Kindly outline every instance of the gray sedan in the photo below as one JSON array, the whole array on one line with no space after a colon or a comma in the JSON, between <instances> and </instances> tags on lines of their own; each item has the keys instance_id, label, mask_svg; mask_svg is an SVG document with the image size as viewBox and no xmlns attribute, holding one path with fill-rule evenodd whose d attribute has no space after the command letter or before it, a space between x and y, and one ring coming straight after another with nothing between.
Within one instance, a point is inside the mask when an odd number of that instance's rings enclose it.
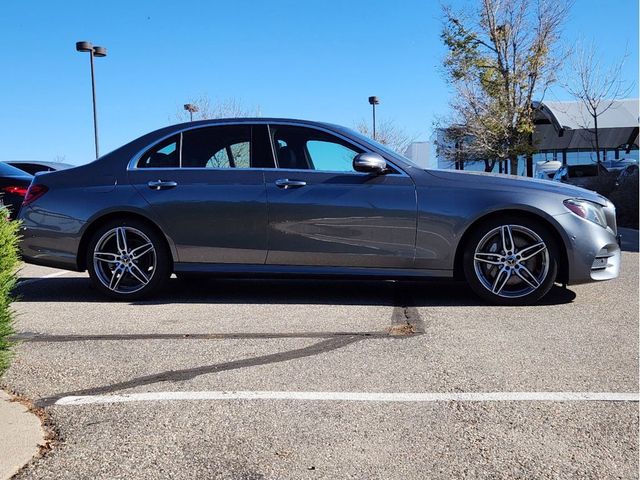
<instances>
[{"instance_id":1,"label":"gray sedan","mask_svg":"<svg viewBox=\"0 0 640 480\"><path fill-rule=\"evenodd\" d=\"M97 289L118 300L133 300L158 292L173 272L180 276L197 274L263 276L363 277L384 279L433 278L465 279L480 297L495 304L516 305L532 303L542 298L555 283L574 284L617 278L620 264L614 207L606 198L584 189L556 183L487 174L426 170L379 144L344 127L317 122L277 119L233 119L194 122L167 127L141 137L85 166L36 175L20 213L23 224L22 253L26 262L78 271L87 270Z\"/></svg>"}]
</instances>

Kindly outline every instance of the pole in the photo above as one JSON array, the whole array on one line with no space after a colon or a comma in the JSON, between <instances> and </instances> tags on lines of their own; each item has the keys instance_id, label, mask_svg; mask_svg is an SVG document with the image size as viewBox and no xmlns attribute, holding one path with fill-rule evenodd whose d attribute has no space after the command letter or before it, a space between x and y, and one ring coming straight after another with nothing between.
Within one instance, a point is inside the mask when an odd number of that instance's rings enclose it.
<instances>
[{"instance_id":1,"label":"pole","mask_svg":"<svg viewBox=\"0 0 640 480\"><path fill-rule=\"evenodd\" d=\"M94 54L93 50L90 50L90 61L91 69L92 89L93 105L94 127L95 147L96 155L96 159L99 158L99 150L98 129L97 120L96 97L95 79L94 72Z\"/></svg>"},{"instance_id":2,"label":"pole","mask_svg":"<svg viewBox=\"0 0 640 480\"><path fill-rule=\"evenodd\" d=\"M192 123L193 119L193 113L190 109L189 111L190 115L190 120Z\"/></svg>"},{"instance_id":3,"label":"pole","mask_svg":"<svg viewBox=\"0 0 640 480\"><path fill-rule=\"evenodd\" d=\"M376 140L376 126L375 107L375 103L372 104L373 112L373 139Z\"/></svg>"}]
</instances>

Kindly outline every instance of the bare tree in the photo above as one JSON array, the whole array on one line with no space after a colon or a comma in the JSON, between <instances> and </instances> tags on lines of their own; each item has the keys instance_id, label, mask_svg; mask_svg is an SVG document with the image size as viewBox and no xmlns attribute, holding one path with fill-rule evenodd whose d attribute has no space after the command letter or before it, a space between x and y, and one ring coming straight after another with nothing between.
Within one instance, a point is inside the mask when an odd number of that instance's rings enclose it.
<instances>
[{"instance_id":1,"label":"bare tree","mask_svg":"<svg viewBox=\"0 0 640 480\"><path fill-rule=\"evenodd\" d=\"M446 74L455 91L451 105L453 113L450 123L462 129L465 136L471 139L468 144L468 158L493 160L510 162L512 174L517 174L517 162L520 155L532 154L531 136L534 128L532 102L535 96L541 98L549 86L556 81L556 73L563 58L558 47L561 25L570 7L570 3L551 0L479 0L477 11L455 11L450 7L444 6L444 25L441 37L448 51L443 63ZM531 170L531 161L529 157L527 170Z\"/></svg>"},{"instance_id":2,"label":"bare tree","mask_svg":"<svg viewBox=\"0 0 640 480\"><path fill-rule=\"evenodd\" d=\"M403 154L411 143L416 139L408 134L400 127L390 120L384 120L376 123L376 141L401 154ZM360 133L373 139L373 137L370 124L365 120L361 120L355 124L355 129Z\"/></svg>"},{"instance_id":3,"label":"bare tree","mask_svg":"<svg viewBox=\"0 0 640 480\"><path fill-rule=\"evenodd\" d=\"M198 110L194 112L193 119L198 120L225 118L259 117L261 113L259 106L249 107L245 107L242 102L234 98L228 98L220 100L211 100L208 95L204 94L197 97L190 99L187 103L194 105ZM181 106L177 108L176 115L177 120L182 121L190 121L190 114Z\"/></svg>"},{"instance_id":4,"label":"bare tree","mask_svg":"<svg viewBox=\"0 0 640 480\"><path fill-rule=\"evenodd\" d=\"M601 64L601 57L597 52L595 44L591 43L588 47L583 45L575 50L571 64L571 75L566 76L574 81L563 84L567 91L584 105L589 117L585 118L574 118L579 126L590 135L596 154L596 162L601 165L598 118L612 108L616 101L629 95L633 87L623 78L622 71L627 55L612 63L608 67Z\"/></svg>"}]
</instances>

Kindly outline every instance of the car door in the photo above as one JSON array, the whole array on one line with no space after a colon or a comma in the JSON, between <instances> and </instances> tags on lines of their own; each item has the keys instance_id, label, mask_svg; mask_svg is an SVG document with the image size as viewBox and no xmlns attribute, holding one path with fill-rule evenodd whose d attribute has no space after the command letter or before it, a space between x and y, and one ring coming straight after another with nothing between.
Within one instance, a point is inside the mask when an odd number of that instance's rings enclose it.
<instances>
[{"instance_id":1,"label":"car door","mask_svg":"<svg viewBox=\"0 0 640 480\"><path fill-rule=\"evenodd\" d=\"M406 173L392 166L386 174L378 175L355 172L352 165L353 158L364 149L350 141L319 129L298 126L271 124L270 129L271 141L277 166L275 170L264 170L269 209L267 265L286 265L362 267L411 267L414 261L416 230L416 194L414 182Z\"/></svg>"},{"instance_id":2,"label":"car door","mask_svg":"<svg viewBox=\"0 0 640 480\"><path fill-rule=\"evenodd\" d=\"M260 156L254 147L252 135L258 135L260 129L268 130L266 126L254 126L242 124L212 126L190 129L164 140L141 155L136 164L129 172L130 181L151 206L163 229L173 240L176 246L179 263L225 263L264 264L266 257L267 206L263 172L262 167L274 166L272 158Z\"/></svg>"}]
</instances>

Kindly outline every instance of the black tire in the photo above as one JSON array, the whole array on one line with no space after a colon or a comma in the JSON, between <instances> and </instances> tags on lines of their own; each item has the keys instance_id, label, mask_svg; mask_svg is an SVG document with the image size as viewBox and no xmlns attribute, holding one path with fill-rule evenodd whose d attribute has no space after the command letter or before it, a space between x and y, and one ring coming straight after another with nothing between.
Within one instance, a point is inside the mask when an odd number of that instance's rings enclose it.
<instances>
[{"instance_id":1,"label":"black tire","mask_svg":"<svg viewBox=\"0 0 640 480\"><path fill-rule=\"evenodd\" d=\"M93 285L102 293L114 299L122 301L131 301L149 297L157 293L166 283L171 274L171 256L165 241L156 231L145 222L135 219L123 219L107 222L96 230L89 241L86 259L87 268ZM118 234L113 231L123 232L130 253L125 256L119 251ZM122 273L115 276L115 289L106 284L109 278L113 279L113 273L116 268L122 269ZM133 257L144 250L151 244L153 248L136 259ZM95 253L100 242L101 251L97 257L104 259L94 261ZM141 278L146 279L147 283L142 282Z\"/></svg>"},{"instance_id":2,"label":"black tire","mask_svg":"<svg viewBox=\"0 0 640 480\"><path fill-rule=\"evenodd\" d=\"M463 267L465 278L474 292L484 300L492 304L514 306L535 304L547 294L554 284L556 279L560 260L558 246L554 236L546 225L532 218L507 215L500 218L494 218L482 224L473 231L465 242L463 257ZM506 244L501 242L506 238ZM533 257L526 259L529 255Z\"/></svg>"}]
</instances>

